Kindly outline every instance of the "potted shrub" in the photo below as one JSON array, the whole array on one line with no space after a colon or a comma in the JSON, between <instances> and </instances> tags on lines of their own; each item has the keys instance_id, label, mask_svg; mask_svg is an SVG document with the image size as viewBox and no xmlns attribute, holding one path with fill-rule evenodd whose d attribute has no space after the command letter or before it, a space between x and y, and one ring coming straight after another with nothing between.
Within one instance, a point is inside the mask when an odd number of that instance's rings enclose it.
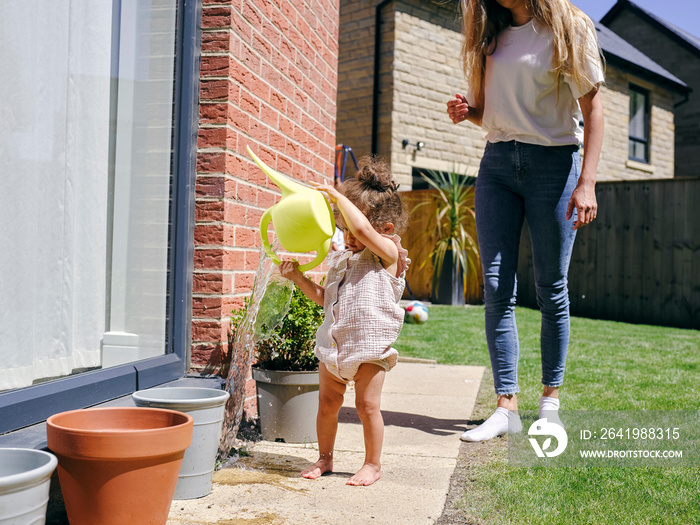
<instances>
[{"instance_id":1,"label":"potted shrub","mask_svg":"<svg viewBox=\"0 0 700 525\"><path fill-rule=\"evenodd\" d=\"M448 173L437 171L429 171L427 175L421 172L421 176L434 191L430 200L418 204L414 209L427 205L433 205L436 211L431 215L423 239L432 248L421 262L421 267L431 263L434 269L432 302L446 304L463 305L465 293L470 285L478 286L479 281L480 265L476 232L474 205L474 187L467 176L458 174L453 171Z\"/></svg>"},{"instance_id":2,"label":"potted shrub","mask_svg":"<svg viewBox=\"0 0 700 525\"><path fill-rule=\"evenodd\" d=\"M255 324L256 340L255 351L257 360L253 366L253 378L256 382L261 430L263 439L271 441L281 441L293 443L316 441L316 415L318 408L318 361L314 354L316 332L323 320L323 308L309 299L288 280L271 280L259 310ZM232 329L233 337L245 314L248 303L232 313ZM278 323L276 318L284 308L283 302L289 297L288 288L294 288L286 315Z\"/></svg>"}]
</instances>

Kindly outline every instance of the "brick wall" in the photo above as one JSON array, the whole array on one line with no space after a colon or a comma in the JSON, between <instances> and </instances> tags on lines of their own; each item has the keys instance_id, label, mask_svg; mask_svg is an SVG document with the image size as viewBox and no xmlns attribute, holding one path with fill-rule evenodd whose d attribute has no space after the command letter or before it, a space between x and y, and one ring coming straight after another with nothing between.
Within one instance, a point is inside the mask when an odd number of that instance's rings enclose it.
<instances>
[{"instance_id":1,"label":"brick wall","mask_svg":"<svg viewBox=\"0 0 700 525\"><path fill-rule=\"evenodd\" d=\"M200 105L197 174L191 369L205 373L220 372L229 360L228 341L231 310L241 305L251 290L260 255L259 222L263 211L278 201L279 191L247 157L246 144L270 167L304 181L332 177L336 118L338 34L338 0L203 0ZM255 391L249 388L248 410Z\"/></svg>"},{"instance_id":2,"label":"brick wall","mask_svg":"<svg viewBox=\"0 0 700 525\"><path fill-rule=\"evenodd\" d=\"M700 158L697 154L700 144L700 51L692 52L675 41L635 14L627 10L623 10L609 25L610 29L629 42L693 89L687 102L678 106L675 111L676 148L675 169L676 176L698 176L700 172Z\"/></svg>"},{"instance_id":3,"label":"brick wall","mask_svg":"<svg viewBox=\"0 0 700 525\"><path fill-rule=\"evenodd\" d=\"M405 0L388 3L382 13L382 37L381 52L379 153L391 160L392 171L404 189L410 188L412 168L460 171L475 174L483 151L485 133L478 127L467 122L454 126L446 116L446 102L457 92L466 91L459 55L462 41L459 15L455 2ZM673 93L608 64L607 84L602 93L606 119L604 146L600 161L599 180L628 180L673 177L674 134ZM341 32L339 65L338 122L338 141L350 145L358 153L369 153L370 147L374 43L374 21L376 1L341 0L340 9ZM647 166L628 161L629 82L651 90L651 165ZM426 143L420 152L412 146L419 141ZM403 139L409 140L409 148L402 149Z\"/></svg>"}]
</instances>

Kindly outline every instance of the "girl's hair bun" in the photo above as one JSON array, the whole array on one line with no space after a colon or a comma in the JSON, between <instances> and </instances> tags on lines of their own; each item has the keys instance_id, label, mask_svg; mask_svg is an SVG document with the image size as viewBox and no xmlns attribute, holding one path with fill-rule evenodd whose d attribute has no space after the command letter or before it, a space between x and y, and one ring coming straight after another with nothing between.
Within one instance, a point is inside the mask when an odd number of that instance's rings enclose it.
<instances>
[{"instance_id":1,"label":"girl's hair bun","mask_svg":"<svg viewBox=\"0 0 700 525\"><path fill-rule=\"evenodd\" d=\"M389 164L375 157L366 156L358 160L359 169L354 178L346 179L342 184L341 190L344 195L359 208L375 228L383 228L386 223L392 223L394 227L394 233L400 234L405 228L408 218L408 212L403 204L397 184L393 181Z\"/></svg>"},{"instance_id":2,"label":"girl's hair bun","mask_svg":"<svg viewBox=\"0 0 700 525\"><path fill-rule=\"evenodd\" d=\"M360 161L360 169L356 176L357 180L365 188L380 192L393 191L397 190L397 186L393 180L389 167L386 163L376 161L376 159L368 158L362 158Z\"/></svg>"}]
</instances>

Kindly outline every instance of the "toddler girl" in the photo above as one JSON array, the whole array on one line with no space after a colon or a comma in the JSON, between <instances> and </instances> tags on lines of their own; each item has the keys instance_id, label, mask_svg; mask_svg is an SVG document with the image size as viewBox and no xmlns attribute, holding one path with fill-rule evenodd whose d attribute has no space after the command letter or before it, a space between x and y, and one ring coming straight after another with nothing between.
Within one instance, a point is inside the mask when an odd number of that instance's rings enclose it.
<instances>
[{"instance_id":1,"label":"toddler girl","mask_svg":"<svg viewBox=\"0 0 700 525\"><path fill-rule=\"evenodd\" d=\"M385 375L397 362L397 351L392 347L402 328L404 313L399 304L405 285L405 273L410 262L397 234L405 225L407 216L397 188L385 163L366 158L361 160L361 167L355 179L348 179L337 189L329 184L316 184L316 189L325 193L338 210L338 225L345 237L345 250L332 253L329 259L329 270L324 287L305 277L298 269L296 261L284 261L280 266L281 274L295 283L308 297L324 307L325 319L317 333L315 352L320 361L319 368L320 385L317 424L319 460L301 473L304 478L314 479L333 469L333 451L338 422L338 414L342 405L347 383L354 380L357 411L363 426L365 457L364 466L346 483L358 486L370 485L381 477L380 459L384 429L380 406L381 393Z\"/></svg>"}]
</instances>

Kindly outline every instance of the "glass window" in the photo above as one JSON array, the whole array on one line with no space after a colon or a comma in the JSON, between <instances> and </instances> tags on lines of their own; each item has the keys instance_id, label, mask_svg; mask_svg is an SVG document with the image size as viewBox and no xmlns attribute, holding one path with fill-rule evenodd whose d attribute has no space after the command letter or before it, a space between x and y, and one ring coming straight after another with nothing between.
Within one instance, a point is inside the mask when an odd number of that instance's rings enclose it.
<instances>
[{"instance_id":1,"label":"glass window","mask_svg":"<svg viewBox=\"0 0 700 525\"><path fill-rule=\"evenodd\" d=\"M649 92L635 86L630 86L629 119L629 159L649 163Z\"/></svg>"},{"instance_id":2,"label":"glass window","mask_svg":"<svg viewBox=\"0 0 700 525\"><path fill-rule=\"evenodd\" d=\"M6 0L0 20L0 64L5 73L0 80L0 203L0 302L0 390L18 389L55 379L162 355L166 352L166 339L173 135L173 113L177 0L97 2L85 0L41 1L39 7L22 0Z\"/></svg>"}]
</instances>

